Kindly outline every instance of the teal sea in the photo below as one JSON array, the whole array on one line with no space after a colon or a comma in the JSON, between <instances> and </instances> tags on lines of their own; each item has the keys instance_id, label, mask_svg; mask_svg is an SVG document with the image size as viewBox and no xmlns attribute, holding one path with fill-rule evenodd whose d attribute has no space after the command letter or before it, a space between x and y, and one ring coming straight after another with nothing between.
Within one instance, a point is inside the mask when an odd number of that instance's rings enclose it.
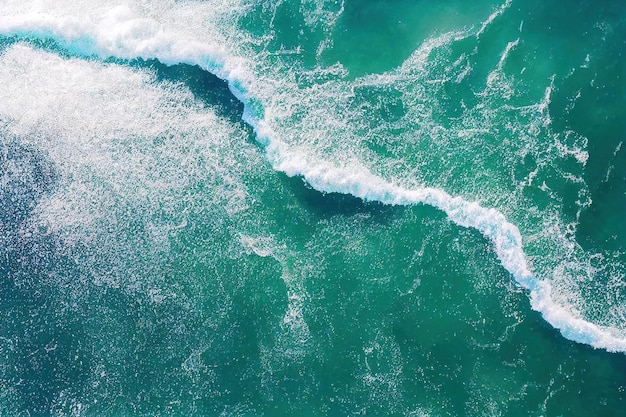
<instances>
[{"instance_id":1,"label":"teal sea","mask_svg":"<svg viewBox=\"0 0 626 417\"><path fill-rule=\"evenodd\" d=\"M381 0L0 0L0 416L581 416L626 416L626 138L626 3L617 1L493 0L466 1Z\"/></svg>"}]
</instances>

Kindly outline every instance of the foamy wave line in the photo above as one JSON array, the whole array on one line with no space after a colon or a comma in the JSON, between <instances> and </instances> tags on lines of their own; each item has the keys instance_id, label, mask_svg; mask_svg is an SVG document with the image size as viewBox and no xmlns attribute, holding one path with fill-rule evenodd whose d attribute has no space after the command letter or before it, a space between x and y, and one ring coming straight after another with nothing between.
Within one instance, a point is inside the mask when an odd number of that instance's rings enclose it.
<instances>
[{"instance_id":1,"label":"foamy wave line","mask_svg":"<svg viewBox=\"0 0 626 417\"><path fill-rule=\"evenodd\" d=\"M495 251L504 268L510 272L518 284L529 291L532 308L541 313L545 320L570 340L614 352L626 352L626 339L613 328L596 325L574 315L554 302L549 281L537 279L528 269L518 228L506 220L503 214L492 208L486 208L434 188L409 189L390 183L362 168L337 167L324 162L308 161L288 148L265 120L257 100L248 95L246 86L253 79L245 69L244 60L229 56L220 45L207 45L175 35L153 30L149 20L135 17L123 10L118 10L98 23L44 16L0 17L0 34L28 39L37 38L51 39L75 55L89 57L131 59L135 58L156 59L165 64L172 65L183 63L197 65L228 82L232 92L244 105L244 120L254 128L259 142L264 145L268 159L275 169L291 176L301 176L313 187L320 192L349 194L367 201L374 201L389 205L407 205L428 204L441 210L457 225L477 230L493 243Z\"/></svg>"},{"instance_id":2,"label":"foamy wave line","mask_svg":"<svg viewBox=\"0 0 626 417\"><path fill-rule=\"evenodd\" d=\"M512 0L506 0L504 4L503 4L497 9L482 23L481 27L476 34L476 38L479 38L482 34L487 28L496 18L500 16L510 7Z\"/></svg>"}]
</instances>

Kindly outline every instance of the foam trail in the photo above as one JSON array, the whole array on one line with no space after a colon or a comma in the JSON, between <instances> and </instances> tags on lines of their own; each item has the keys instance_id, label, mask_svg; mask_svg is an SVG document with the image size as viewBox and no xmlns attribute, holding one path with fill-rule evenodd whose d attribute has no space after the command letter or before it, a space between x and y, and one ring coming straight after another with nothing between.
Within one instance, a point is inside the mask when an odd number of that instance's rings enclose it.
<instances>
[{"instance_id":1,"label":"foam trail","mask_svg":"<svg viewBox=\"0 0 626 417\"><path fill-rule=\"evenodd\" d=\"M492 208L486 208L434 188L407 189L388 182L370 173L366 168L334 166L322 161L309 161L283 143L265 119L263 108L255 98L249 96L247 87L253 80L246 68L245 61L230 55L217 43L208 45L183 37L152 29L149 19L135 18L129 10L120 7L100 22L87 22L76 19L61 19L43 15L14 17L0 17L0 35L52 39L72 53L82 56L155 59L170 65L182 63L197 65L228 82L232 92L244 105L244 120L254 128L259 142L264 145L268 159L275 169L291 176L301 176L317 191L349 194L367 201L374 201L391 205L405 205L428 204L445 212L449 219L460 226L476 229L492 242L496 253L503 266L510 272L518 284L529 290L532 308L541 313L545 320L570 340L615 352L626 352L626 338L610 328L594 324L575 316L553 301L550 282L536 278L527 267L521 235L517 227L506 220L503 214ZM481 34L487 24L498 16L510 5L509 0L490 17L477 34Z\"/></svg>"},{"instance_id":2,"label":"foam trail","mask_svg":"<svg viewBox=\"0 0 626 417\"><path fill-rule=\"evenodd\" d=\"M482 23L481 27L475 35L477 39L479 38L486 29L496 18L500 16L510 7L512 0L506 0L506 2L502 5L495 11Z\"/></svg>"},{"instance_id":3,"label":"foam trail","mask_svg":"<svg viewBox=\"0 0 626 417\"><path fill-rule=\"evenodd\" d=\"M237 86L239 80L248 78L246 74L239 73L243 70L240 60L227 55L223 41L217 40L212 44L201 43L187 37L164 33L158 29L158 24L150 19L136 17L130 9L120 6L110 11L100 22L93 22L75 18L60 18L43 15L25 15L14 17L0 16L0 35L28 38L52 39L69 52L78 56L89 57L96 56L104 59L112 57L122 59L156 59L167 65L186 64L197 65L223 79L229 80Z\"/></svg>"}]
</instances>

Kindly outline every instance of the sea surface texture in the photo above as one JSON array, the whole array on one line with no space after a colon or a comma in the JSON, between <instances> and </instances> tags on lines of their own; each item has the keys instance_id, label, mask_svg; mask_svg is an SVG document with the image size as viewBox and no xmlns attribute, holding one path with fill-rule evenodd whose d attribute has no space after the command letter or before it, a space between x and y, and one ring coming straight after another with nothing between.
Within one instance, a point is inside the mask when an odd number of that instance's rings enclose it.
<instances>
[{"instance_id":1,"label":"sea surface texture","mask_svg":"<svg viewBox=\"0 0 626 417\"><path fill-rule=\"evenodd\" d=\"M0 416L601 416L624 416L626 412L626 118L626 2L611 0L424 1L420 0L0 0Z\"/></svg>"}]
</instances>

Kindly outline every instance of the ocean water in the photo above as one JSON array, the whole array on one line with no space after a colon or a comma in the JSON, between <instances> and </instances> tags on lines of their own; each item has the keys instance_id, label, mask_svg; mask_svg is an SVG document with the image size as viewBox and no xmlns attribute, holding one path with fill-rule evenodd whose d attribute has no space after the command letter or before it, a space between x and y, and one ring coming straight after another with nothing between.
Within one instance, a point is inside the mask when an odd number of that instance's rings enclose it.
<instances>
[{"instance_id":1,"label":"ocean water","mask_svg":"<svg viewBox=\"0 0 626 417\"><path fill-rule=\"evenodd\" d=\"M527 1L313 0L175 0L65 1L0 0L0 416L352 416L623 416L626 412L626 120L626 5L616 1Z\"/></svg>"}]
</instances>

